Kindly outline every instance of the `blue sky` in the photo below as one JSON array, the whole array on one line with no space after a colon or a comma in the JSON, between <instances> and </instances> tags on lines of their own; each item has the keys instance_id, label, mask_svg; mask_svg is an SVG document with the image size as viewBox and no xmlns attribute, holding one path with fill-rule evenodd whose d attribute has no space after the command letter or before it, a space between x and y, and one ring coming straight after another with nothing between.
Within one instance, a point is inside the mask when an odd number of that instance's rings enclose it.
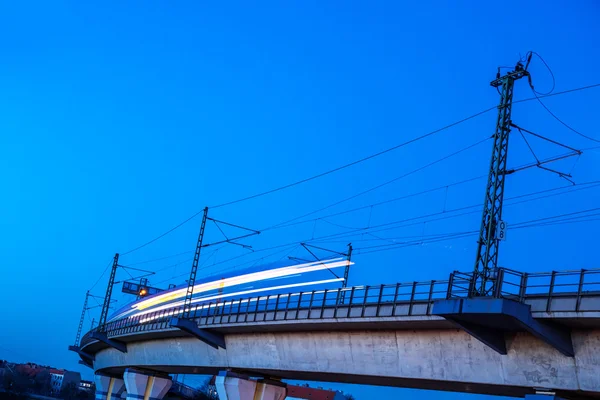
<instances>
[{"instance_id":1,"label":"blue sky","mask_svg":"<svg viewBox=\"0 0 600 400\"><path fill-rule=\"evenodd\" d=\"M489 85L499 65L512 65L530 49L541 54L554 71L557 91L598 83L600 32L597 2L526 2L510 8L491 2L340 2L304 1L248 3L152 2L90 3L58 2L5 2L0 5L0 83L0 166L2 173L0 264L0 358L45 363L78 370L77 357L65 349L73 341L85 291L96 281L115 252L124 252L158 235L200 209L267 190L333 168L397 144L497 104L499 95ZM496 116L492 111L439 134L332 175L275 194L210 211L213 217L260 229L297 217L399 176L492 135ZM482 203L485 181L481 179L429 194L270 232L247 241L257 249L344 231L346 227L362 227ZM451 270L472 270L475 254L475 238L459 239L355 256L350 284L372 284L446 278ZM598 222L591 222L511 231L501 250L500 265L524 271L597 268L594 252ZM491 145L490 140L455 157L313 216L318 217L487 174ZM595 207L598 203L598 189L593 188L505 208L508 224ZM579 131L600 139L594 116L600 105L599 88L545 99L547 106ZM597 145L565 129L534 101L514 106L513 119L519 125L580 149ZM195 219L161 240L122 258L122 263L133 263L194 249L199 220ZM378 233L388 239L479 229L479 212L458 218L418 224ZM508 177L506 197L567 185L568 181L535 168ZM590 149L573 166L574 158L554 166L572 172L576 183L600 180L600 152ZM190 264L185 255L144 265L155 270L181 262L151 278L158 285L181 281ZM361 398L377 395L415 398L440 394L400 389L343 386ZM238 266L235 262L210 265L241 253L242 249L231 246L220 249L204 267L204 274ZM509 164L515 166L533 161L521 137L512 134ZM530 68L536 88L543 92L551 86L551 76L536 58ZM382 244L372 237L358 236L324 244L341 250L349 240L358 248ZM542 156L558 155L562 150L531 141ZM527 83L516 84L515 99L532 97ZM92 291L103 296L107 276ZM122 294L115 295L120 304L129 300ZM287 254L301 255L301 249L291 248ZM269 254L247 256L248 262ZM214 228L207 237L219 238Z\"/></svg>"}]
</instances>

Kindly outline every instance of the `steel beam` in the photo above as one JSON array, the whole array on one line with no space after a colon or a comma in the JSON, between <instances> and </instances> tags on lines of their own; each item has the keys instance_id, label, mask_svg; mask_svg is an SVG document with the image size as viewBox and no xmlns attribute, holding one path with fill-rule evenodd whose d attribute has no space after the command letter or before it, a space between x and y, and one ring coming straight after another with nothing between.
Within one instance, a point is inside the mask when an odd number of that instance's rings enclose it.
<instances>
[{"instance_id":1,"label":"steel beam","mask_svg":"<svg viewBox=\"0 0 600 400\"><path fill-rule=\"evenodd\" d=\"M225 340L223 335L218 333L212 332L199 328L194 320L187 319L175 317L171 319L170 324L171 327L175 327L192 335L214 348L216 349L221 348L226 349L226 345Z\"/></svg>"},{"instance_id":2,"label":"steel beam","mask_svg":"<svg viewBox=\"0 0 600 400\"><path fill-rule=\"evenodd\" d=\"M90 338L98 340L119 351L123 353L127 353L127 347L125 343L116 340L110 339L108 338L106 333L102 332L93 332L90 334Z\"/></svg>"}]
</instances>

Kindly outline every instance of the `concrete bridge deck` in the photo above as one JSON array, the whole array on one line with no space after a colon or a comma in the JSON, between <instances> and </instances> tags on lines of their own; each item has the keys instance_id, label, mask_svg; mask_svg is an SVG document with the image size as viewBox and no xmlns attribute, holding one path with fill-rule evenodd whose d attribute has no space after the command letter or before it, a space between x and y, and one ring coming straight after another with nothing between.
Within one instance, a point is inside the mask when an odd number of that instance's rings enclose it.
<instances>
[{"instance_id":1,"label":"concrete bridge deck","mask_svg":"<svg viewBox=\"0 0 600 400\"><path fill-rule=\"evenodd\" d=\"M87 335L83 338L81 349L95 358L93 366L96 371L117 374L132 366L168 373L191 373L214 374L224 370L291 379L356 383L490 394L521 397L540 389L551 390L567 398L600 398L600 292L579 285L576 291L567 291L536 289L537 293L528 293L520 288L518 293L505 292L504 298L515 297L531 307L531 314L537 320L570 330L575 357L568 357L527 332L517 331L506 333L507 355L501 355L462 330L454 322L431 314L436 299L452 296L451 290L437 291L437 285L453 286L449 281L430 283L353 288L343 304L339 301L339 292L307 292L291 303L291 295L282 302L282 295L220 303L196 311L194 321L199 328L223 335L227 347L216 349L180 330L170 326L169 319L179 311L169 310L135 320L117 321L104 327L109 338L127 344L127 352L121 352ZM399 296L399 287L409 287L407 296Z\"/></svg>"}]
</instances>

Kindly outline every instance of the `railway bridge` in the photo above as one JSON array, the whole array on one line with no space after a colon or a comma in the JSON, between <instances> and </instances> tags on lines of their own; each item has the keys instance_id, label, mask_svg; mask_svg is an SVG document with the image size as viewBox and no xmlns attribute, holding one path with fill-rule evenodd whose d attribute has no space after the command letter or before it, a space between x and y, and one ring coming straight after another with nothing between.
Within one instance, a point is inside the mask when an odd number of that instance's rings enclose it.
<instances>
[{"instance_id":1,"label":"railway bridge","mask_svg":"<svg viewBox=\"0 0 600 400\"><path fill-rule=\"evenodd\" d=\"M303 292L229 300L195 306L189 319L182 319L183 309L176 308L110 322L87 333L78 347L71 347L82 357L82 362L94 369L99 389L97 399L114 398L126 389L128 399L161 399L170 385L168 374L217 374L216 384L220 399L281 399L293 396L281 379L355 383L534 398L538 397L576 399L600 398L600 279L600 270L567 271L529 274L500 268L497 272L496 291L490 297L468 298L471 275L453 272L447 280L358 287L342 289ZM322 398L335 398L324 393Z\"/></svg>"}]
</instances>

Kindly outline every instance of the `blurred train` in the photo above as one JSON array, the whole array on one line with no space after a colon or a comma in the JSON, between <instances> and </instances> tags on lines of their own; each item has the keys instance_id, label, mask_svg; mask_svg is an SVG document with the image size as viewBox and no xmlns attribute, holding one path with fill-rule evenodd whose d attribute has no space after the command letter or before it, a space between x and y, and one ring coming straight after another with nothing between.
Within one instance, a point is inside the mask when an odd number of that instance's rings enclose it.
<instances>
[{"instance_id":1,"label":"blurred train","mask_svg":"<svg viewBox=\"0 0 600 400\"><path fill-rule=\"evenodd\" d=\"M339 288L344 280L343 268L354 264L343 257L325 260L295 264L290 261L285 261L264 265L212 276L196 280L193 290L191 309L196 311L206 309L209 304L213 305L231 300L245 299L246 305L252 301L256 301L256 296L265 296L289 293L296 288L310 287L310 290L322 290ZM170 310L176 313L182 309L187 291L187 284L183 284L165 291L144 297L119 309L110 317L109 322L127 318L140 317L140 322L154 318L155 312Z\"/></svg>"}]
</instances>

